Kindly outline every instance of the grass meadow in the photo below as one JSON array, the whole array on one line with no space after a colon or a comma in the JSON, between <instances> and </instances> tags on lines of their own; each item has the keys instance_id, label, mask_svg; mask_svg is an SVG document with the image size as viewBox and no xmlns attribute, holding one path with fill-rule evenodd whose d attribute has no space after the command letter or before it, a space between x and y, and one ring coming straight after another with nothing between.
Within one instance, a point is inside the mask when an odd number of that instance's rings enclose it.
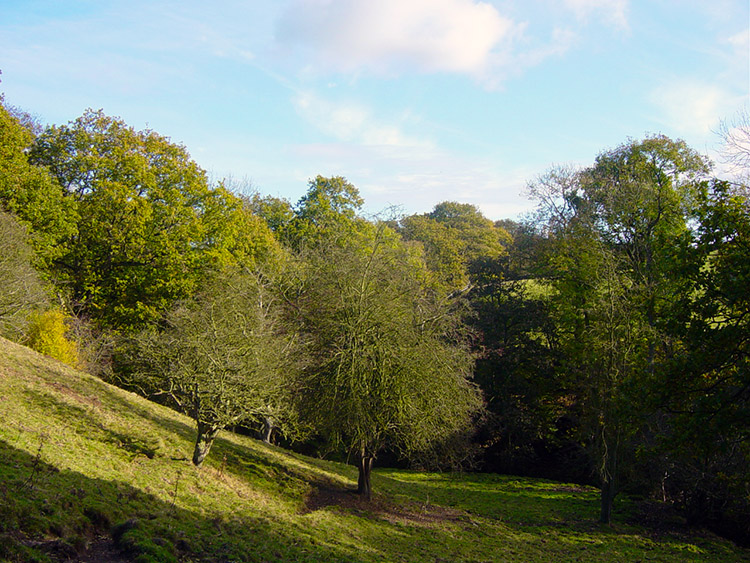
<instances>
[{"instance_id":1,"label":"grass meadow","mask_svg":"<svg viewBox=\"0 0 750 563\"><path fill-rule=\"evenodd\" d=\"M191 419L0 338L0 561L17 562L300 562L583 562L607 561L698 562L750 561L750 552L705 531L689 528L665 506L618 497L612 526L599 525L596 489L542 480L484 474L423 473L405 470L376 469L373 476L374 500L364 504L356 495L356 468L343 464L307 457L228 432L221 433L202 469L190 464L195 430Z\"/></svg>"}]
</instances>

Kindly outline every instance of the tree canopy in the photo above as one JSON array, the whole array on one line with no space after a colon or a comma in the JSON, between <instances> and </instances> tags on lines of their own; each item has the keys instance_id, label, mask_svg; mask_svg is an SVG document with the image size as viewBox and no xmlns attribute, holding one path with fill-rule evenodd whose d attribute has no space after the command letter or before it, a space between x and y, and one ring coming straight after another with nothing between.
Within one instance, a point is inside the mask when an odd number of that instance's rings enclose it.
<instances>
[{"instance_id":1,"label":"tree canopy","mask_svg":"<svg viewBox=\"0 0 750 563\"><path fill-rule=\"evenodd\" d=\"M0 95L0 209L14 214L30 231L30 242L35 251L34 261L44 268L61 255L62 247L58 244L64 239L75 235L76 230L74 205L64 198L59 186L43 167L35 166L29 162L27 154L34 140L34 135L5 106Z\"/></svg>"},{"instance_id":2,"label":"tree canopy","mask_svg":"<svg viewBox=\"0 0 750 563\"><path fill-rule=\"evenodd\" d=\"M185 148L152 131L136 131L121 120L97 111L89 110L69 125L48 127L35 141L29 154L31 163L47 167L76 211L75 230L63 240L61 254L55 261L55 273L69 290L74 308L113 328L130 330L154 321L174 303L193 294L206 270L237 262L246 264L272 254L277 244L263 221L254 217L238 198L222 187L210 188L204 172L190 158Z\"/></svg>"},{"instance_id":3,"label":"tree canopy","mask_svg":"<svg viewBox=\"0 0 750 563\"><path fill-rule=\"evenodd\" d=\"M370 471L377 453L385 447L407 453L426 449L467 429L481 405L479 392L470 381L472 359L463 340L456 315L446 303L433 300L422 284L424 265L386 226L382 226L366 248L333 246L309 257L306 288L300 302L304 326L311 340L312 363L303 373L304 411L315 427L334 445L339 445L359 458L359 492L367 498L371 495Z\"/></svg>"},{"instance_id":4,"label":"tree canopy","mask_svg":"<svg viewBox=\"0 0 750 563\"><path fill-rule=\"evenodd\" d=\"M130 381L143 388L152 396L164 396L180 410L193 418L197 425L197 436L193 459L194 465L201 465L208 453L218 432L226 427L271 417L278 421L289 422L293 419L291 406L293 371L300 363L295 335L287 332L280 320L278 303L260 275L239 272L225 272L217 275L202 290L195 300L181 303L167 314L165 330L151 328L135 337L135 349L130 360Z\"/></svg>"}]
</instances>

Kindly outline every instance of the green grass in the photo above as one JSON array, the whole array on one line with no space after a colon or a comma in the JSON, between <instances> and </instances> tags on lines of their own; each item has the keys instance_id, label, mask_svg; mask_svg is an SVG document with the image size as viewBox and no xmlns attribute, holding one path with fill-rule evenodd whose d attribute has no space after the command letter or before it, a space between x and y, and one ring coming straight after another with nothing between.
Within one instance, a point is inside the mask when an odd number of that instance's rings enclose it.
<instances>
[{"instance_id":1,"label":"green grass","mask_svg":"<svg viewBox=\"0 0 750 563\"><path fill-rule=\"evenodd\" d=\"M593 489L540 480L490 475L432 474L398 470L377 470L372 478L376 496L371 504L362 503L352 492L357 478L353 467L298 455L228 432L221 434L203 468L197 470L189 461L195 436L192 420L0 338L0 561L62 561L79 557L89 561L330 561L363 562L388 561L420 562L577 561L750 561L750 553L714 536L680 526L659 532L634 523L636 504L622 498L616 506L614 526L597 525L597 495Z\"/></svg>"}]
</instances>

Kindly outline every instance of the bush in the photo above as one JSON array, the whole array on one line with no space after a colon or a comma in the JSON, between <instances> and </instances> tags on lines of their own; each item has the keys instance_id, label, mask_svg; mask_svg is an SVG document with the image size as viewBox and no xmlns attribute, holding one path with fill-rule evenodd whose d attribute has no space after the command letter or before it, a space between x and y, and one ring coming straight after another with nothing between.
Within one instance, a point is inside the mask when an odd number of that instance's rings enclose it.
<instances>
[{"instance_id":1,"label":"bush","mask_svg":"<svg viewBox=\"0 0 750 563\"><path fill-rule=\"evenodd\" d=\"M67 338L68 327L66 323L67 317L63 312L57 309L49 309L49 310L31 315L25 344L35 350L69 365L76 367L79 363L77 346L75 342Z\"/></svg>"}]
</instances>

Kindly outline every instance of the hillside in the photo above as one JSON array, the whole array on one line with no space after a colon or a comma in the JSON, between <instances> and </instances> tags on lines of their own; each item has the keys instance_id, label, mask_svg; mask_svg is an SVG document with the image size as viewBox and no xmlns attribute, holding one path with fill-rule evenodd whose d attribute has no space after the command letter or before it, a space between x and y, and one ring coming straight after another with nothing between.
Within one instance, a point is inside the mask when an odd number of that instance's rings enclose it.
<instances>
[{"instance_id":1,"label":"hillside","mask_svg":"<svg viewBox=\"0 0 750 563\"><path fill-rule=\"evenodd\" d=\"M375 501L363 505L351 491L357 479L354 467L300 456L227 431L221 434L204 467L198 470L188 461L195 432L190 419L0 338L0 561L341 561L354 562L387 561L430 562L467 561L750 561L750 553L707 533L692 531L667 512L623 499L616 504L615 523L612 527L596 525L597 499L594 489L543 481L500 476L431 474L397 470L376 470L374 477Z\"/></svg>"}]
</instances>

